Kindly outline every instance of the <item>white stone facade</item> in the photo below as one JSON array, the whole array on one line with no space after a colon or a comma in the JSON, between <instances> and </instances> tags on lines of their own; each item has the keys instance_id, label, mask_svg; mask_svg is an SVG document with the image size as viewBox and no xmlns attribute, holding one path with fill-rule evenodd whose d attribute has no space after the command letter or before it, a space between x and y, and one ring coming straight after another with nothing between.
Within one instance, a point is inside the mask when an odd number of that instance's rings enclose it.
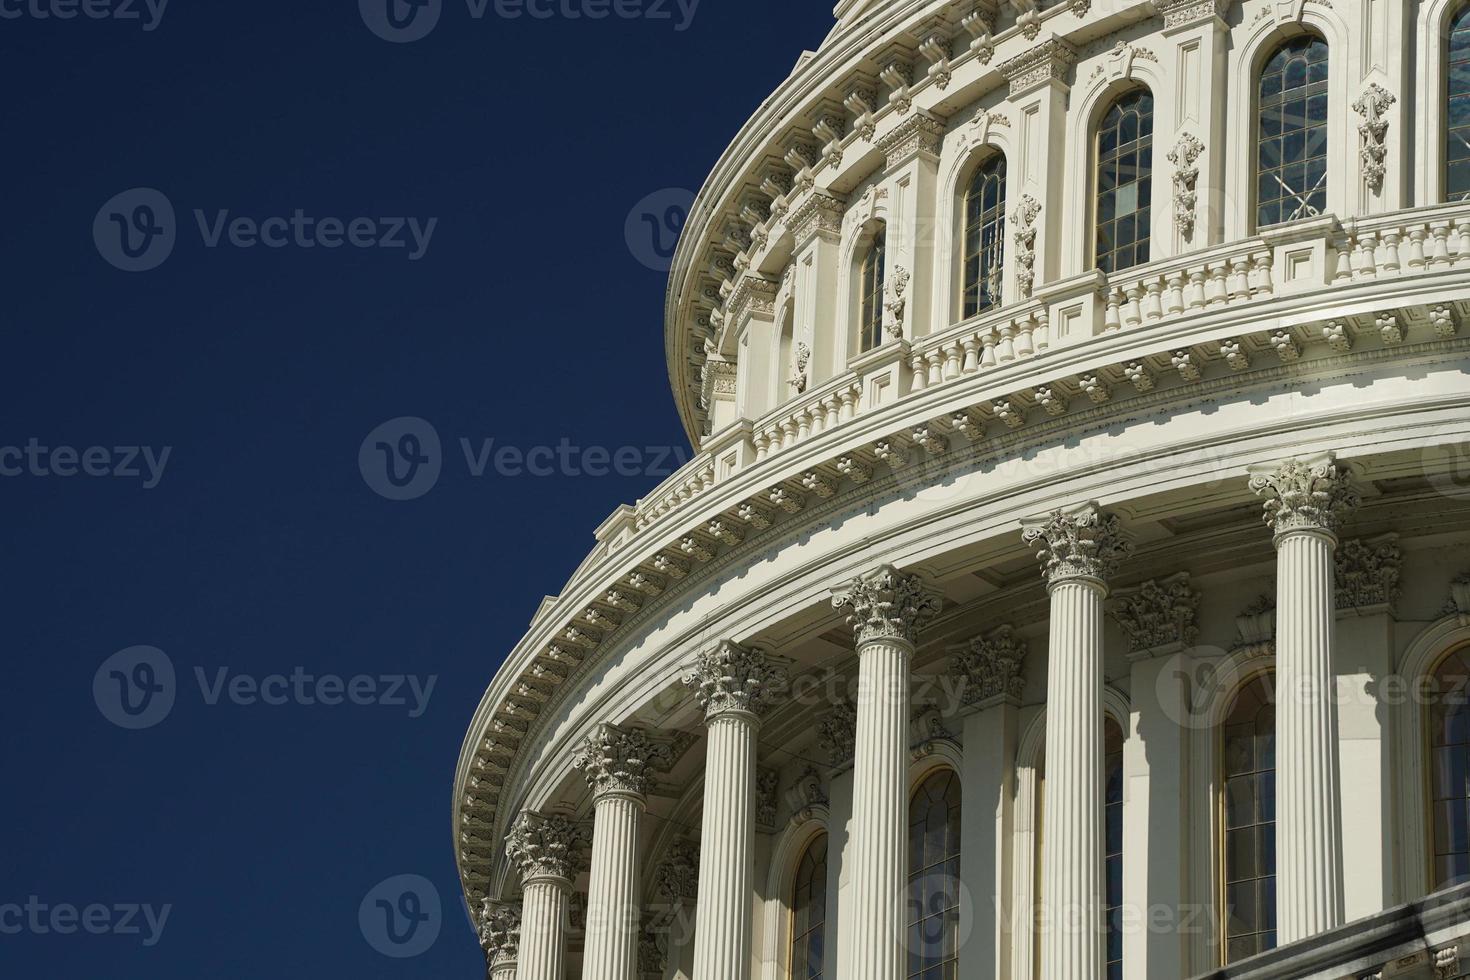
<instances>
[{"instance_id":1,"label":"white stone facade","mask_svg":"<svg viewBox=\"0 0 1470 980\"><path fill-rule=\"evenodd\" d=\"M1449 33L1464 0L1066 0L1056 4L843 0L834 32L764 104L716 166L683 232L668 295L666 345L677 404L699 454L654 493L603 522L591 553L508 656L473 720L455 778L458 868L497 980L787 980L806 920L792 917L804 855L826 839L823 978L897 980L913 975L908 887L914 795L939 772L958 778L957 896L955 961L936 977L1066 980L1120 976L1459 976L1460 907L1440 901L1417 948L1346 949L1335 930L1438 890L1428 679L1470 634L1470 202L1447 199ZM1226 756L1224 728L1242 690L1266 674L1274 680L1273 941L1314 960L1248 968L1227 942ZM1258 78L1281 43L1310 36L1327 45L1325 206L1287 223L1257 228ZM1146 89L1154 100L1149 260L1113 273L1095 269L1100 123L1118 98ZM1005 155L1004 260L994 272L1000 303L964 317L966 189L978 166ZM882 229L884 277L865 300L860 268ZM1121 909L1112 938L1100 926L1107 905ZM881 341L860 350L865 321Z\"/></svg>"}]
</instances>

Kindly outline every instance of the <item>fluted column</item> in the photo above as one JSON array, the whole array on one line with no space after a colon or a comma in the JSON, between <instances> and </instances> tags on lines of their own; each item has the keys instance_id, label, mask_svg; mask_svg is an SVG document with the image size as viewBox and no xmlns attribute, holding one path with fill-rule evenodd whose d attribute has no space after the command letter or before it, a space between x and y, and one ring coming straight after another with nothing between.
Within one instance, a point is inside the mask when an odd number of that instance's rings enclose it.
<instances>
[{"instance_id":1,"label":"fluted column","mask_svg":"<svg viewBox=\"0 0 1470 980\"><path fill-rule=\"evenodd\" d=\"M1283 945L1313 936L1344 923L1343 864L1333 635L1335 626L1334 565L1338 526L1359 500L1347 472L1336 466L1330 456L1253 469L1250 488L1266 497L1266 521L1274 528L1278 578L1276 655L1277 879L1278 938Z\"/></svg>"},{"instance_id":2,"label":"fluted column","mask_svg":"<svg viewBox=\"0 0 1470 980\"><path fill-rule=\"evenodd\" d=\"M519 906L486 899L482 904L479 927L481 944L486 956L488 980L516 980L521 915Z\"/></svg>"},{"instance_id":3,"label":"fluted column","mask_svg":"<svg viewBox=\"0 0 1470 980\"><path fill-rule=\"evenodd\" d=\"M756 747L761 715L785 680L785 671L772 665L764 652L727 642L704 654L684 682L694 688L705 712L708 736L698 888L700 899L696 914L694 975L702 980L747 980L751 958Z\"/></svg>"},{"instance_id":4,"label":"fluted column","mask_svg":"<svg viewBox=\"0 0 1470 980\"><path fill-rule=\"evenodd\" d=\"M586 740L574 764L583 771L595 793L595 812L588 900L587 929L583 974L601 980L635 980L641 913L638 894L640 825L655 770L667 770L672 760L670 746L641 730L603 724Z\"/></svg>"},{"instance_id":5,"label":"fluted column","mask_svg":"<svg viewBox=\"0 0 1470 980\"><path fill-rule=\"evenodd\" d=\"M938 612L939 599L924 592L917 576L905 575L889 565L858 579L833 600L835 607L848 609L859 658L859 680L854 760L854 797L850 848L851 898L839 911L847 961L846 980L897 980L905 975L905 897L907 870L907 791L910 666L920 624Z\"/></svg>"},{"instance_id":6,"label":"fluted column","mask_svg":"<svg viewBox=\"0 0 1470 980\"><path fill-rule=\"evenodd\" d=\"M517 980L566 980L566 923L573 879L585 842L585 831L565 817L525 811L521 813L507 837L507 855L520 873L522 884L522 902L517 954Z\"/></svg>"},{"instance_id":7,"label":"fluted column","mask_svg":"<svg viewBox=\"0 0 1470 980\"><path fill-rule=\"evenodd\" d=\"M1120 534L1117 519L1089 505L1025 523L1023 539L1038 546L1050 594L1050 623L1047 672L1046 793L1042 838L1041 980L1094 980L1106 974L1103 872L1104 834L1103 602L1108 592L1107 581L1128 549Z\"/></svg>"}]
</instances>

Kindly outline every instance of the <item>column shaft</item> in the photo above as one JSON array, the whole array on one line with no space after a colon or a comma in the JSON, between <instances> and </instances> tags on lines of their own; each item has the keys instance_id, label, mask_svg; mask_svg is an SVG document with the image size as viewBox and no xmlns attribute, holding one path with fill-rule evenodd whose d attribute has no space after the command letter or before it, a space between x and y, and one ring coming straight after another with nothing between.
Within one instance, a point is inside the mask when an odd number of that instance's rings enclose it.
<instances>
[{"instance_id":1,"label":"column shaft","mask_svg":"<svg viewBox=\"0 0 1470 980\"><path fill-rule=\"evenodd\" d=\"M907 780L910 643L884 637L861 645L854 767L851 910L842 916L852 958L849 967L850 980L894 980L905 975L905 894L907 862Z\"/></svg>"},{"instance_id":2,"label":"column shaft","mask_svg":"<svg viewBox=\"0 0 1470 980\"><path fill-rule=\"evenodd\" d=\"M754 715L744 712L727 712L709 719L695 943L695 976L703 980L746 980L750 971L752 924L752 857L754 842L754 819L757 722Z\"/></svg>"},{"instance_id":3,"label":"column shaft","mask_svg":"<svg viewBox=\"0 0 1470 980\"><path fill-rule=\"evenodd\" d=\"M1048 657L1045 800L1043 806L1042 857L1042 980L1095 980L1105 974L1102 871L1104 851L1102 618L1105 590L1100 582L1084 579L1064 579L1052 584Z\"/></svg>"},{"instance_id":4,"label":"column shaft","mask_svg":"<svg viewBox=\"0 0 1470 980\"><path fill-rule=\"evenodd\" d=\"M1302 530L1278 535L1277 676L1278 859L1278 935L1282 946L1342 925L1344 915L1339 777L1337 762L1338 740L1333 642L1335 620L1334 571L1335 536L1323 530Z\"/></svg>"},{"instance_id":5,"label":"column shaft","mask_svg":"<svg viewBox=\"0 0 1470 980\"><path fill-rule=\"evenodd\" d=\"M522 914L517 978L521 980L566 980L565 954L566 940L564 932L571 885L566 879L546 876L527 879L523 884Z\"/></svg>"},{"instance_id":6,"label":"column shaft","mask_svg":"<svg viewBox=\"0 0 1470 980\"><path fill-rule=\"evenodd\" d=\"M638 863L639 825L645 805L641 797L625 792L609 792L596 801L589 890L584 975L599 980L635 980L640 912L638 893L640 878Z\"/></svg>"}]
</instances>

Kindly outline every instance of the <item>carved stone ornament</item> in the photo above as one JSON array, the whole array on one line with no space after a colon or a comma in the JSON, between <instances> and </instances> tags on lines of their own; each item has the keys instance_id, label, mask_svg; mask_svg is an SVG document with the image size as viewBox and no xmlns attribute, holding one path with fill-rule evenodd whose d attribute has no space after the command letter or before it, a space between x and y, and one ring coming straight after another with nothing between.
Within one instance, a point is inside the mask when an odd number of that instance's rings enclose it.
<instances>
[{"instance_id":1,"label":"carved stone ornament","mask_svg":"<svg viewBox=\"0 0 1470 980\"><path fill-rule=\"evenodd\" d=\"M1053 38L1032 47L1024 53L999 65L1000 73L1009 81L1009 95L1013 98L1046 83L1064 81L1067 73L1077 60L1076 50L1067 42L1057 38Z\"/></svg>"},{"instance_id":2,"label":"carved stone ornament","mask_svg":"<svg viewBox=\"0 0 1470 980\"><path fill-rule=\"evenodd\" d=\"M541 877L552 877L571 881L580 865L582 854L587 842L587 834L584 828L562 815L545 815L525 810L520 815L506 837L506 853L509 859L519 870L522 882Z\"/></svg>"},{"instance_id":3,"label":"carved stone ornament","mask_svg":"<svg viewBox=\"0 0 1470 980\"><path fill-rule=\"evenodd\" d=\"M1351 473L1336 466L1331 456L1305 460L1293 459L1270 468L1256 469L1249 482L1253 492L1267 497L1264 506L1266 523L1273 526L1277 535L1306 530L1335 532L1361 499L1352 485Z\"/></svg>"},{"instance_id":4,"label":"carved stone ornament","mask_svg":"<svg viewBox=\"0 0 1470 980\"><path fill-rule=\"evenodd\" d=\"M942 711L938 705L917 703L912 706L910 721L910 745L911 757L916 761L934 753L937 741L957 744L956 735L945 723Z\"/></svg>"},{"instance_id":5,"label":"carved stone ornament","mask_svg":"<svg viewBox=\"0 0 1470 980\"><path fill-rule=\"evenodd\" d=\"M1470 572L1454 580L1451 585L1451 599L1450 610L1458 616L1462 625L1470 625Z\"/></svg>"},{"instance_id":6,"label":"carved stone ornament","mask_svg":"<svg viewBox=\"0 0 1470 980\"><path fill-rule=\"evenodd\" d=\"M653 923L649 923L640 933L637 955L638 970L641 975L662 977L666 967L667 958L660 935L655 929Z\"/></svg>"},{"instance_id":7,"label":"carved stone ornament","mask_svg":"<svg viewBox=\"0 0 1470 980\"><path fill-rule=\"evenodd\" d=\"M1013 626L1003 625L983 636L974 638L951 662L950 673L960 684L961 700L964 705L987 705L1000 698L1018 704L1025 686L1023 666L1028 650L1026 642L1015 637Z\"/></svg>"},{"instance_id":8,"label":"carved stone ornament","mask_svg":"<svg viewBox=\"0 0 1470 980\"><path fill-rule=\"evenodd\" d=\"M1188 574L1181 574L1162 581L1149 580L1137 589L1116 595L1112 614L1128 638L1132 652L1141 653L1146 651L1193 646L1199 634L1196 622L1201 595L1190 586Z\"/></svg>"},{"instance_id":9,"label":"carved stone ornament","mask_svg":"<svg viewBox=\"0 0 1470 980\"><path fill-rule=\"evenodd\" d=\"M1205 144L1191 133L1183 132L1166 158L1177 167L1173 179L1176 224L1185 239L1192 238L1195 229L1198 198L1196 189L1199 172L1196 163L1205 150Z\"/></svg>"},{"instance_id":10,"label":"carved stone ornament","mask_svg":"<svg viewBox=\"0 0 1470 980\"><path fill-rule=\"evenodd\" d=\"M1226 4L1223 0L1155 0L1155 7L1164 18L1164 26L1166 30L1213 18L1221 18Z\"/></svg>"},{"instance_id":11,"label":"carved stone ornament","mask_svg":"<svg viewBox=\"0 0 1470 980\"><path fill-rule=\"evenodd\" d=\"M918 112L877 141L877 149L885 155L887 170L891 172L918 154L938 156L945 128L943 122L923 112Z\"/></svg>"},{"instance_id":12,"label":"carved stone ornament","mask_svg":"<svg viewBox=\"0 0 1470 980\"><path fill-rule=\"evenodd\" d=\"M790 216L787 223L798 246L803 245L819 234L835 238L840 232L845 203L842 199L820 191L814 191Z\"/></svg>"},{"instance_id":13,"label":"carved stone ornament","mask_svg":"<svg viewBox=\"0 0 1470 980\"><path fill-rule=\"evenodd\" d=\"M654 887L659 897L671 904L693 903L697 899L700 851L698 843L688 838L679 838L671 843L663 860L658 864L654 874Z\"/></svg>"},{"instance_id":14,"label":"carved stone ornament","mask_svg":"<svg viewBox=\"0 0 1470 980\"><path fill-rule=\"evenodd\" d=\"M491 970L513 965L517 962L521 920L520 906L486 899L482 903L479 924L479 938L486 955L487 963Z\"/></svg>"},{"instance_id":15,"label":"carved stone ornament","mask_svg":"<svg viewBox=\"0 0 1470 980\"><path fill-rule=\"evenodd\" d=\"M792 355L791 376L787 383L799 395L806 392L808 385L808 375L807 370L811 357L811 348L803 342L797 342L794 346Z\"/></svg>"},{"instance_id":16,"label":"carved stone ornament","mask_svg":"<svg viewBox=\"0 0 1470 980\"><path fill-rule=\"evenodd\" d=\"M1436 951L1433 957L1434 980L1453 980L1461 975L1460 970L1460 953L1458 945L1452 945Z\"/></svg>"},{"instance_id":17,"label":"carved stone ornament","mask_svg":"<svg viewBox=\"0 0 1470 980\"><path fill-rule=\"evenodd\" d=\"M1359 609L1381 606L1394 607L1401 593L1399 586L1402 563L1402 553L1393 535L1376 542L1366 542L1360 539L1346 540L1337 550L1335 558L1335 585L1336 605L1338 609Z\"/></svg>"},{"instance_id":18,"label":"carved stone ornament","mask_svg":"<svg viewBox=\"0 0 1470 980\"><path fill-rule=\"evenodd\" d=\"M797 820L810 819L817 808L827 807L830 802L821 774L815 766L808 765L786 793L784 799Z\"/></svg>"},{"instance_id":19,"label":"carved stone ornament","mask_svg":"<svg viewBox=\"0 0 1470 980\"><path fill-rule=\"evenodd\" d=\"M826 750L833 765L840 765L852 761L855 755L855 740L857 716L855 703L844 697L839 697L828 712L817 721L817 742Z\"/></svg>"},{"instance_id":20,"label":"carved stone ornament","mask_svg":"<svg viewBox=\"0 0 1470 980\"><path fill-rule=\"evenodd\" d=\"M849 610L848 623L854 630L858 647L876 641L895 639L911 644L916 642L918 628L941 610L941 602L938 596L925 592L918 576L906 574L889 565L884 565L875 571L854 580L845 591L834 596L833 608Z\"/></svg>"},{"instance_id":21,"label":"carved stone ornament","mask_svg":"<svg viewBox=\"0 0 1470 980\"><path fill-rule=\"evenodd\" d=\"M1236 617L1237 631L1236 642L1232 652L1242 653L1249 658L1269 657L1275 654L1276 616L1275 601L1271 595L1262 595Z\"/></svg>"},{"instance_id":22,"label":"carved stone ornament","mask_svg":"<svg viewBox=\"0 0 1470 980\"><path fill-rule=\"evenodd\" d=\"M788 677L786 669L773 664L765 652L757 648L745 647L726 641L701 654L690 673L682 679L694 691L709 720L724 712L736 711L759 715L770 707L778 693L786 688Z\"/></svg>"},{"instance_id":23,"label":"carved stone ornament","mask_svg":"<svg viewBox=\"0 0 1470 980\"><path fill-rule=\"evenodd\" d=\"M888 340L902 339L903 335L904 313L907 305L906 292L912 276L903 266L895 266L894 273L887 284L884 306L888 314L884 322L884 331Z\"/></svg>"},{"instance_id":24,"label":"carved stone ornament","mask_svg":"<svg viewBox=\"0 0 1470 980\"><path fill-rule=\"evenodd\" d=\"M1029 195L1024 195L1010 220L1016 228L1014 235L1018 268L1018 282L1023 297L1028 297L1032 294L1035 282L1036 242L1038 231L1035 224L1042 211L1042 205Z\"/></svg>"},{"instance_id":25,"label":"carved stone ornament","mask_svg":"<svg viewBox=\"0 0 1470 980\"><path fill-rule=\"evenodd\" d=\"M776 769L761 768L757 770L756 783L756 821L759 826L768 829L776 829L779 787L779 773Z\"/></svg>"},{"instance_id":26,"label":"carved stone ornament","mask_svg":"<svg viewBox=\"0 0 1470 980\"><path fill-rule=\"evenodd\" d=\"M1115 571L1119 562L1130 553L1131 547L1122 536L1120 522L1116 516L1102 513L1093 505L1086 505L1068 512L1059 510L1045 518L1025 523L1023 531L1023 540L1038 547L1037 555L1044 565L1044 575L1052 585L1077 578L1106 581Z\"/></svg>"},{"instance_id":27,"label":"carved stone ornament","mask_svg":"<svg viewBox=\"0 0 1470 980\"><path fill-rule=\"evenodd\" d=\"M674 763L673 747L668 741L654 738L647 730L602 724L586 739L573 762L574 767L581 770L598 796L616 793L646 796L653 788L655 773L668 771Z\"/></svg>"},{"instance_id":28,"label":"carved stone ornament","mask_svg":"<svg viewBox=\"0 0 1470 980\"><path fill-rule=\"evenodd\" d=\"M1364 168L1364 178L1370 188L1376 192L1382 188L1387 172L1387 155L1386 138L1390 123L1384 116L1388 109L1396 103L1396 97L1377 83L1370 83L1363 95L1351 107L1362 119L1358 126L1362 141L1361 156Z\"/></svg>"}]
</instances>

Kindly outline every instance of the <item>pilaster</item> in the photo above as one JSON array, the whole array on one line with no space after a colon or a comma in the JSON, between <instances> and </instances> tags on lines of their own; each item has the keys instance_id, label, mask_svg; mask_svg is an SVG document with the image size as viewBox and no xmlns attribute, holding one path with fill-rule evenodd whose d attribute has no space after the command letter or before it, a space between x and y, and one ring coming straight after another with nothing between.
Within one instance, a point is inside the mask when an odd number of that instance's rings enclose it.
<instances>
[{"instance_id":1,"label":"pilaster","mask_svg":"<svg viewBox=\"0 0 1470 980\"><path fill-rule=\"evenodd\" d=\"M921 110L916 110L876 144L885 157L886 165L883 184L888 194L888 216L884 306L884 340L913 340L938 329L932 314L936 245L935 240L939 153L945 123Z\"/></svg>"}]
</instances>

